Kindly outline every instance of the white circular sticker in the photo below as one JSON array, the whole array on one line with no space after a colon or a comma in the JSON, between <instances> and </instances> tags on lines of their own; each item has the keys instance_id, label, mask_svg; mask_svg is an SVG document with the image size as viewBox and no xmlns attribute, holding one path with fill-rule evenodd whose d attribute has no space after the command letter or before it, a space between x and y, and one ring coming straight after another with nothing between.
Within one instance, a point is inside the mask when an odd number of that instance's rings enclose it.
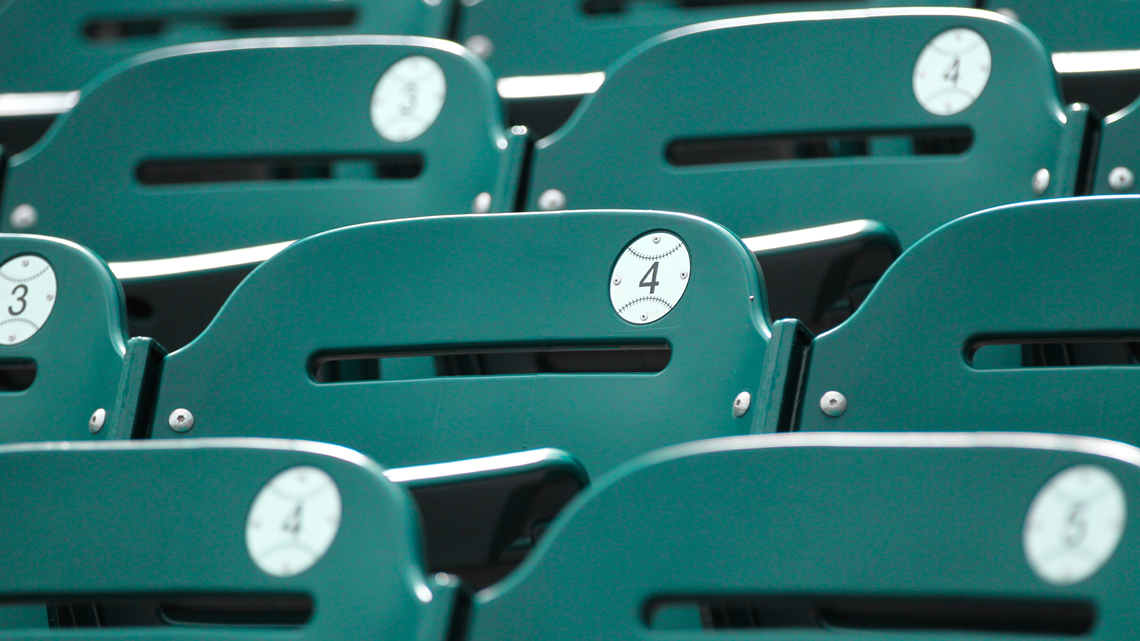
<instances>
[{"instance_id":1,"label":"white circular sticker","mask_svg":"<svg viewBox=\"0 0 1140 641\"><path fill-rule=\"evenodd\" d=\"M246 527L246 545L251 558L260 569L271 576L288 577L297 575L309 569L321 559L335 539L341 522L341 497L335 482L326 472L311 466L297 466L279 473L260 490L249 511Z\"/></svg>"},{"instance_id":2,"label":"white circular sticker","mask_svg":"<svg viewBox=\"0 0 1140 641\"><path fill-rule=\"evenodd\" d=\"M635 324L646 324L656 321L668 314L682 297L690 279L690 258L686 245L676 236L666 232L658 231L641 236L629 244L621 253L612 271L610 282L610 297L613 308L622 319Z\"/></svg>"},{"instance_id":3,"label":"white circular sticker","mask_svg":"<svg viewBox=\"0 0 1140 641\"><path fill-rule=\"evenodd\" d=\"M371 118L376 131L388 141L399 143L411 141L426 132L435 122L442 109L446 95L446 80L443 70L437 62L425 56L412 56L403 59L391 66L384 74L374 90L371 103Z\"/></svg>"},{"instance_id":4,"label":"white circular sticker","mask_svg":"<svg viewBox=\"0 0 1140 641\"><path fill-rule=\"evenodd\" d=\"M981 95L989 80L991 71L991 53L987 43L977 32L962 27L943 32L928 43L918 57L913 76L913 89L918 102L929 112L936 115L947 116L959 113L971 106Z\"/></svg>"},{"instance_id":5,"label":"white circular sticker","mask_svg":"<svg viewBox=\"0 0 1140 641\"><path fill-rule=\"evenodd\" d=\"M1068 469L1051 478L1034 498L1027 515L1023 533L1023 542L1028 563L1040 579L1055 585L1071 585L1087 579L1100 570L1116 550L1124 531L1126 514L1126 499L1119 481L1108 470L1092 465L1079 465Z\"/></svg>"},{"instance_id":6,"label":"white circular sticker","mask_svg":"<svg viewBox=\"0 0 1140 641\"><path fill-rule=\"evenodd\" d=\"M24 342L36 334L48 319L54 307L57 291L57 283L54 271L49 263L39 256L24 254L10 259L0 267L0 345L14 345Z\"/></svg>"}]
</instances>

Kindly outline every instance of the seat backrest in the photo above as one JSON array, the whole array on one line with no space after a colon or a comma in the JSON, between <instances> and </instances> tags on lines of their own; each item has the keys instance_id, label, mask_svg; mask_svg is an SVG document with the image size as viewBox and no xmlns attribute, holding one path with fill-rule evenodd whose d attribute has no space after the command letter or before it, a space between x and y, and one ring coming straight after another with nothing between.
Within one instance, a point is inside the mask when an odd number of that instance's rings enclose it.
<instances>
[{"instance_id":1,"label":"seat backrest","mask_svg":"<svg viewBox=\"0 0 1140 641\"><path fill-rule=\"evenodd\" d=\"M446 37L452 6L451 0L352 0L330 3L319 0L291 0L287 3L271 0L175 0L156 5L145 0L111 0L93 4L76 0L9 0L0 12L0 38L7 44L0 53L0 93L74 91L103 70L134 55L161 47L244 36L313 36L343 34L383 34Z\"/></svg>"},{"instance_id":2,"label":"seat backrest","mask_svg":"<svg viewBox=\"0 0 1140 641\"><path fill-rule=\"evenodd\" d=\"M206 436L300 436L350 446L393 468L548 447L561 448L581 461L591 476L646 450L698 438L774 430L791 415L781 402L798 347L794 320L769 325L763 288L753 255L727 230L699 218L666 213L598 211L419 218L357 226L328 232L292 245L259 267L242 283L199 339L165 359L151 435L154 439ZM397 380L321 382L325 363L380 359L380 372L408 357L434 357L454 354L491 354L504 362L497 370L438 377L431 371ZM528 368L511 365L511 356L538 355L540 363ZM610 353L609 364L591 362Z\"/></svg>"},{"instance_id":3,"label":"seat backrest","mask_svg":"<svg viewBox=\"0 0 1140 641\"><path fill-rule=\"evenodd\" d=\"M709 639L709 617L721 627L748 628L749 639L883 639L915 637L934 639L1086 638L1119 640L1133 634L1139 553L1134 506L1140 493L1140 450L1100 439L1034 434L781 434L715 440L678 446L650 454L599 480L560 516L534 554L506 582L475 595L469 640L642 639L657 636L681 640ZM717 609L741 612L746 621L716 622Z\"/></svg>"},{"instance_id":4,"label":"seat backrest","mask_svg":"<svg viewBox=\"0 0 1140 641\"><path fill-rule=\"evenodd\" d=\"M867 218L887 224L905 248L942 223L986 207L1083 192L1081 162L1088 112L1083 106L1061 107L1054 70L1042 47L1026 29L996 13L964 9L905 8L777 15L707 23L673 31L637 48L614 66L599 91L584 102L567 126L537 144L527 199L528 208L648 207L708 216L744 237Z\"/></svg>"},{"instance_id":5,"label":"seat backrest","mask_svg":"<svg viewBox=\"0 0 1140 641\"><path fill-rule=\"evenodd\" d=\"M1140 326L1140 312L1129 292L1140 271L1132 257L1140 237L1135 221L1140 212L1140 196L1116 196L1043 201L1002 207L968 216L940 228L904 253L892 266L857 312L841 326L814 339L798 428L802 430L957 430L995 425L1010 431L1039 431L1044 424L1062 431L1140 443L1135 419L1140 403L1131 390L1140 382L1140 370L1126 366L1072 367L1021 367L1020 357L1007 364L983 362L987 349L974 350L988 344L1020 345L1134 339ZM837 392L845 400L826 413L821 409L829 392Z\"/></svg>"},{"instance_id":6,"label":"seat backrest","mask_svg":"<svg viewBox=\"0 0 1140 641\"><path fill-rule=\"evenodd\" d=\"M466 213L478 205L487 212L513 209L514 167L523 145L503 127L489 72L477 59L452 43L437 40L375 36L265 40L261 39L208 43L166 49L133 58L87 85L77 105L38 145L12 159L4 190L3 229L48 234L84 243L111 263L184 257L291 241L331 228L360 222L434 213Z\"/></svg>"},{"instance_id":7,"label":"seat backrest","mask_svg":"<svg viewBox=\"0 0 1140 641\"><path fill-rule=\"evenodd\" d=\"M967 7L975 5L967 0L818 0L811 2L700 3L630 0L535 0L521 3L510 0L483 0L464 4L459 17L458 40L477 50L486 52L485 59L498 76L523 76L596 72L604 70L626 52L642 42L673 28L712 20L762 14L871 7L926 5Z\"/></svg>"},{"instance_id":8,"label":"seat backrest","mask_svg":"<svg viewBox=\"0 0 1140 641\"><path fill-rule=\"evenodd\" d=\"M425 578L415 508L405 493L383 477L380 467L354 451L325 444L263 440L201 440L182 443L21 444L0 448L0 476L6 484L6 514L0 527L4 572L0 580L0 596L7 602L84 602L103 612L100 629L66 631L68 638L112 639L128 635L132 638L242 639L250 637L292 639L447 639L456 585ZM116 614L150 611L152 615L128 623L116 620ZM29 638L26 630L0 630L0 638Z\"/></svg>"},{"instance_id":9,"label":"seat backrest","mask_svg":"<svg viewBox=\"0 0 1140 641\"><path fill-rule=\"evenodd\" d=\"M0 442L103 439L130 436L147 370L154 347L148 339L127 339L122 290L104 262L90 251L71 242L39 236L0 234L0 438Z\"/></svg>"},{"instance_id":10,"label":"seat backrest","mask_svg":"<svg viewBox=\"0 0 1140 641\"><path fill-rule=\"evenodd\" d=\"M1101 140L1099 144L1094 194L1119 194L1136 193L1136 175L1140 170L1140 100L1136 100L1120 111L1105 118Z\"/></svg>"},{"instance_id":11,"label":"seat backrest","mask_svg":"<svg viewBox=\"0 0 1140 641\"><path fill-rule=\"evenodd\" d=\"M1006 12L1023 23L1036 34L1049 50L1054 52L1128 50L1140 48L1140 8L1132 0L1085 0L1081 2L1067 2L1063 0L986 0L980 3L984 8Z\"/></svg>"}]
</instances>

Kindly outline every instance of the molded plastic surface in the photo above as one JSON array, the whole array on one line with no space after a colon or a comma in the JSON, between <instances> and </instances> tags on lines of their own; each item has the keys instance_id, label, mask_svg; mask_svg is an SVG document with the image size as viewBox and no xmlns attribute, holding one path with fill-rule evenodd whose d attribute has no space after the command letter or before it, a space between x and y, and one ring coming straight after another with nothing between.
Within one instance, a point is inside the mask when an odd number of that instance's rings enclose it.
<instances>
[{"instance_id":1,"label":"molded plastic surface","mask_svg":"<svg viewBox=\"0 0 1140 641\"><path fill-rule=\"evenodd\" d=\"M821 0L813 2L762 2L701 6L697 3L623 1L607 3L619 6L621 10L595 14L586 13L584 0L483 0L464 7L460 15L459 43L473 36L484 36L492 42L493 50L487 61L498 76L580 73L603 70L633 47L670 29L700 22L760 14L874 7L925 5L970 7L975 3L965 0Z\"/></svg>"},{"instance_id":2,"label":"molded plastic surface","mask_svg":"<svg viewBox=\"0 0 1140 641\"><path fill-rule=\"evenodd\" d=\"M0 92L75 91L105 69L136 54L167 46L233 38L241 35L274 36L316 36L342 34L382 34L445 37L453 5L451 0L428 2L421 0L350 0L330 3L326 0L165 0L158 4L144 0L105 0L95 3L78 0L8 0L0 14ZM242 18L264 19L289 13L302 24L261 28L226 27L231 21L240 23ZM126 22L123 34L93 41L85 32L92 21ZM310 21L324 14L354 11L354 19L347 25L304 26L306 15ZM169 21L152 34L130 34L129 22L141 25L156 21Z\"/></svg>"},{"instance_id":3,"label":"molded plastic surface","mask_svg":"<svg viewBox=\"0 0 1140 641\"><path fill-rule=\"evenodd\" d=\"M1058 598L1085 601L1092 605L1096 622L1086 638L1123 640L1134 630L1135 567L1140 561L1135 502L1140 493L1140 450L1103 440L1034 434L782 434L704 441L661 450L631 462L598 481L562 513L535 552L510 579L476 595L469 640L577 641L581 639L708 639L715 629L650 631L646 623L650 603L670 597L682 600L816 597L1021 599L1045 605ZM1096 575L1074 586L1056 587L1036 578L1025 558L1021 539L1029 505L1038 490L1059 471L1081 464L1098 465L1118 477L1130 502L1124 538L1114 557ZM821 626L786 627L768 622L769 628L734 632L764 639L896 639L910 636L934 639L1009 639L1020 634ZM1043 634L1041 638L1071 638L1070 634ZM903 608L894 621L908 619Z\"/></svg>"},{"instance_id":4,"label":"molded plastic surface","mask_svg":"<svg viewBox=\"0 0 1140 641\"><path fill-rule=\"evenodd\" d=\"M152 597L231 595L274 597L286 594L311 595L315 611L308 624L295 628L216 626L133 628L119 633L128 638L265 639L342 639L348 636L393 640L445 638L450 615L451 589L441 589L424 577L415 508L406 494L384 478L379 467L354 451L318 443L240 440L192 442L18 445L0 448L0 479L6 488L6 516L0 524L0 560L6 568L0 580L0 597L26 601L74 594L93 601L107 596ZM300 465L316 467L329 475L339 488L344 509L339 530L327 554L316 565L298 576L278 578L260 571L247 553L244 532L251 504L263 486L280 471ZM69 630L68 638L107 638L109 630ZM29 638L18 630L0 631L0 638Z\"/></svg>"},{"instance_id":5,"label":"molded plastic surface","mask_svg":"<svg viewBox=\"0 0 1140 641\"><path fill-rule=\"evenodd\" d=\"M968 216L942 227L904 253L881 280L861 308L841 326L814 339L799 430L856 430L860 431L1000 429L1015 431L1052 430L1140 443L1140 399L1132 392L1140 382L1140 368L1124 366L975 369L967 361L966 348L977 339L1083 338L1126 338L1140 333L1140 311L1131 292L1140 275L1134 251L1140 243L1140 196L1120 196L1057 200L1007 206ZM843 415L829 418L818 409L821 396L832 389L845 395L849 406Z\"/></svg>"},{"instance_id":6,"label":"molded plastic surface","mask_svg":"<svg viewBox=\"0 0 1140 641\"><path fill-rule=\"evenodd\" d=\"M119 418L120 381L125 379L126 328L122 290L104 262L87 249L66 241L36 236L0 234L0 264L20 254L34 254L48 261L55 272L57 283L56 302L51 314L40 330L27 341L14 345L0 345L0 363L31 360L36 364L36 379L28 389L18 392L0 391L0 442L105 439ZM89 431L88 422L94 412L101 407L107 413L104 430L94 437Z\"/></svg>"},{"instance_id":7,"label":"molded plastic surface","mask_svg":"<svg viewBox=\"0 0 1140 641\"><path fill-rule=\"evenodd\" d=\"M585 101L567 126L537 144L527 206L537 210L539 196L549 188L563 191L568 208L635 207L681 211L706 216L744 237L867 218L887 224L905 248L946 221L992 206L1037 198L1073 195L1087 109L1062 109L1050 58L1027 30L995 13L961 9L916 8L781 15L707 23L673 31L637 48L616 65L599 91ZM868 156L683 166L669 165L665 151L675 140L872 132L917 134L934 128L965 128L973 131L973 146L962 155L877 155L873 146ZM924 110L913 95L912 78L917 57L931 39L950 28L970 28L985 38L992 53L994 67L985 91L970 108L953 116L937 116ZM1042 167L1048 169L1052 179L1042 197L1033 192L1032 179Z\"/></svg>"},{"instance_id":8,"label":"molded plastic surface","mask_svg":"<svg viewBox=\"0 0 1140 641\"><path fill-rule=\"evenodd\" d=\"M165 360L153 432L155 438L234 435L312 438L353 447L391 467L424 464L545 447L565 449L595 475L632 456L661 446L694 439L743 433L779 414L786 384L769 341L765 298L754 256L725 229L694 217L666 213L601 211L427 218L363 225L317 235L291 246L255 270L235 292L203 336ZM420 380L317 384L305 369L316 353L399 353L472 349L641 345L668 343L672 352L668 367L655 374L557 374L443 377ZM609 304L608 285L613 263L631 240L653 230L665 230L685 240L692 258L691 284L672 312L657 323L635 326L620 319ZM166 426L166 418L175 408L188 408L196 418L195 428L181 436ZM753 394L752 409L740 419L732 416L733 399L743 390Z\"/></svg>"},{"instance_id":9,"label":"molded plastic surface","mask_svg":"<svg viewBox=\"0 0 1140 641\"><path fill-rule=\"evenodd\" d=\"M1134 0L1086 0L1075 2L1068 0L985 0L984 8L993 10L1004 9L1013 11L1019 20L1035 33L1050 51L1058 52L1077 51L1096 51L1140 48L1140 5Z\"/></svg>"},{"instance_id":10,"label":"molded plastic surface","mask_svg":"<svg viewBox=\"0 0 1140 641\"><path fill-rule=\"evenodd\" d=\"M184 256L296 240L337 226L425 214L469 212L479 193L492 194L492 212L513 208L520 139L504 131L490 74L476 58L453 43L429 39L374 36L346 36L335 38L258 39L188 45L149 53L125 62L86 87L77 106L56 124L39 145L13 158L5 183L2 229L10 229L9 212L21 203L32 203L40 217L33 231L81 241L111 262ZM369 166L343 169L357 174L319 179L144 185L136 174L143 161L302 157L307 158L360 158L422 154L423 172L411 179L368 177ZM440 65L447 77L447 98L439 118L425 134L408 143L388 143L374 128L369 113L373 90L386 68L411 55L429 57Z\"/></svg>"}]
</instances>

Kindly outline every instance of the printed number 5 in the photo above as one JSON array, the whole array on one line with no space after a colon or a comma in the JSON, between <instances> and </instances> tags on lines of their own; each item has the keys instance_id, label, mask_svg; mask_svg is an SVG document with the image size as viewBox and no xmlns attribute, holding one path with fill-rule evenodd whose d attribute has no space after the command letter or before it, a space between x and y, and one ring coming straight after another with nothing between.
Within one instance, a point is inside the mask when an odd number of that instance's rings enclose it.
<instances>
[{"instance_id":1,"label":"printed number 5","mask_svg":"<svg viewBox=\"0 0 1140 641\"><path fill-rule=\"evenodd\" d=\"M11 315L16 316L21 314L26 310L27 304L25 299L28 289L26 286L21 284L16 286L11 293L15 295L19 292L16 299L21 305L18 311L9 306L8 310Z\"/></svg>"}]
</instances>

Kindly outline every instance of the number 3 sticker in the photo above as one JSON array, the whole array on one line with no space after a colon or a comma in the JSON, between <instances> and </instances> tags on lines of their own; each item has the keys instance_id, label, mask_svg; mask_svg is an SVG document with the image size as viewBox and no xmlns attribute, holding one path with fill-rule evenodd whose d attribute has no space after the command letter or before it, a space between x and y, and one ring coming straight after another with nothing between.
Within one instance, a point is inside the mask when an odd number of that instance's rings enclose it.
<instances>
[{"instance_id":1,"label":"number 3 sticker","mask_svg":"<svg viewBox=\"0 0 1140 641\"><path fill-rule=\"evenodd\" d=\"M29 254L13 257L0 266L0 346L19 344L34 336L43 326L53 310L56 298L57 280L51 265L41 257Z\"/></svg>"}]
</instances>

